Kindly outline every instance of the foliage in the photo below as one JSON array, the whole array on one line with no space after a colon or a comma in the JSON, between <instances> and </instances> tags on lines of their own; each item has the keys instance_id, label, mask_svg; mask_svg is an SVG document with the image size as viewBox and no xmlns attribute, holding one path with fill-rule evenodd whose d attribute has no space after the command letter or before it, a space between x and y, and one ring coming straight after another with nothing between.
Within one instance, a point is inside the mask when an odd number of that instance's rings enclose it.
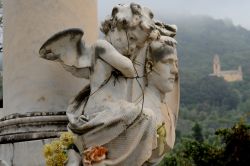
<instances>
[{"instance_id":1,"label":"foliage","mask_svg":"<svg viewBox=\"0 0 250 166\"><path fill-rule=\"evenodd\" d=\"M167 154L159 166L167 165L174 166L186 166L184 165L191 166L245 166L249 165L250 159L249 148L250 150L250 126L241 121L233 126L232 128L220 129L214 133L220 138L221 143L208 143L207 141L201 142L197 141L193 139L183 139L181 143L177 147L174 151L169 154Z\"/></svg>"},{"instance_id":2,"label":"foliage","mask_svg":"<svg viewBox=\"0 0 250 166\"><path fill-rule=\"evenodd\" d=\"M250 110L250 99L246 100L246 101L239 104L238 106L238 110L240 110L245 113L249 112Z\"/></svg>"},{"instance_id":3,"label":"foliage","mask_svg":"<svg viewBox=\"0 0 250 166\"><path fill-rule=\"evenodd\" d=\"M207 75L212 72L212 62L214 54L219 54L222 64L222 69L237 69L238 65L242 65L243 69L243 74L249 77L250 71L250 60L249 56L250 52L250 31L247 30L239 26L235 26L227 20L217 20L207 16L197 16L185 15L187 16L180 15L182 16L170 17L164 20L167 22L176 24L178 27L177 40L179 45L178 48L178 52L180 63L180 68L184 74L180 77L185 77L186 73L194 74L196 77L198 79Z\"/></svg>"},{"instance_id":4,"label":"foliage","mask_svg":"<svg viewBox=\"0 0 250 166\"><path fill-rule=\"evenodd\" d=\"M202 133L202 129L198 123L196 122L192 129L193 133L192 135L195 140L199 142L203 142L204 141Z\"/></svg>"},{"instance_id":5,"label":"foliage","mask_svg":"<svg viewBox=\"0 0 250 166\"><path fill-rule=\"evenodd\" d=\"M209 144L205 142L199 142L195 140L190 140L186 142L184 142L184 144L183 157L192 160L189 162L193 162L195 164L193 165L202 166L217 166L221 165L221 154L222 150L219 148Z\"/></svg>"},{"instance_id":6,"label":"foliage","mask_svg":"<svg viewBox=\"0 0 250 166\"><path fill-rule=\"evenodd\" d=\"M249 126L241 122L234 125L242 117L246 118L246 123L250 123L250 44L250 31L238 26L233 25L233 23L227 20L218 20L204 16L183 16L165 20L165 22L177 24L178 28L177 38L178 44L178 52L180 64L181 90L181 105L177 128L177 144L172 152L166 155L161 165L180 166L204 166L208 165L225 166L231 166L245 165L250 162L250 157L247 149L249 149ZM220 78L208 76L212 71L212 62L214 54L219 54L221 61L222 70L232 70L237 69L240 64L243 70L243 77L244 81L229 83ZM218 128L227 128L219 130L214 134Z\"/></svg>"},{"instance_id":7,"label":"foliage","mask_svg":"<svg viewBox=\"0 0 250 166\"><path fill-rule=\"evenodd\" d=\"M250 51L250 31L247 30L239 26L235 26L230 20L219 20L206 16L190 16L192 15L180 16L176 15L165 19L165 22L177 24L178 28L177 38L178 44L178 53L180 64L181 90L181 103L182 107L187 107L189 108L193 106L197 109L210 111L214 107L220 107L220 110L229 110L236 109L239 103L244 102L250 98L250 57L249 59ZM244 82L229 83L225 82L221 79L217 78L211 78L208 76L212 71L212 63L214 54L219 54L221 61L222 70L228 70L237 69L240 64L242 66Z\"/></svg>"},{"instance_id":8,"label":"foliage","mask_svg":"<svg viewBox=\"0 0 250 166\"><path fill-rule=\"evenodd\" d=\"M225 147L223 153L223 160L225 165L232 166L245 166L249 165L250 161L250 155L249 151L250 147L250 127L249 125L245 125L244 122L240 122L231 128L227 129L222 129L217 131L216 134L222 137L222 142L225 143Z\"/></svg>"},{"instance_id":9,"label":"foliage","mask_svg":"<svg viewBox=\"0 0 250 166\"><path fill-rule=\"evenodd\" d=\"M238 93L231 88L228 83L227 83L221 78L207 76L193 82L189 81L183 82L185 81L184 79L181 85L181 93L182 97L181 100L181 104L185 106L196 105L199 109L200 110L209 110L210 106L218 106L223 107L224 110L228 110L236 108L239 102L240 97Z\"/></svg>"},{"instance_id":10,"label":"foliage","mask_svg":"<svg viewBox=\"0 0 250 166\"><path fill-rule=\"evenodd\" d=\"M195 121L200 122L200 124L204 130L204 138L212 142L213 138L211 135L217 128L224 127L228 127L238 120L241 116L250 114L250 106L249 102L250 98L250 60L249 56L250 52L250 48L245 43L249 40L245 36L249 36L250 32L240 27L237 27L232 24L226 24L221 20L215 20L211 18L204 17L204 19L200 19L200 17L190 17L189 21L184 25L185 20L179 18L175 20L180 30L177 37L179 42L180 43L186 42L187 45L180 44L179 51L181 84L181 106L180 115L178 123L178 136L190 136L190 132ZM222 68L229 69L233 69L233 66L243 65L244 81L240 82L229 83L220 78L207 76L211 71L213 54L210 51L218 49L213 45L207 45L199 43L199 42L211 41L212 37L215 43L220 43L220 53L222 64ZM215 36L204 36L202 38L194 31L201 32L196 28L199 27L205 32L210 31L209 28L214 27ZM231 33L238 36L230 43L226 38L231 37ZM225 49L222 47L225 43L229 44L230 48ZM221 32L224 26L225 31L223 37ZM187 53L184 49L192 50L192 55L188 50ZM198 46L200 47L197 49L193 46ZM217 26L221 25L221 30ZM221 38L225 40L217 41ZM247 118L248 122L250 122L250 118ZM189 48L192 44L193 48ZM204 57L203 54L207 54Z\"/></svg>"},{"instance_id":11,"label":"foliage","mask_svg":"<svg viewBox=\"0 0 250 166\"><path fill-rule=\"evenodd\" d=\"M232 126L238 121L239 121L243 115L250 124L250 111L249 114L245 113L240 110L220 110L220 107L210 107L210 110L206 111L201 111L197 108L193 108L181 107L177 127L177 142L179 142L181 137L185 137L192 138L193 133L192 132L192 128L195 124L195 122L199 123L199 124L202 129L203 139L209 141L207 142L211 142L216 141L213 134L218 128L227 128Z\"/></svg>"}]
</instances>

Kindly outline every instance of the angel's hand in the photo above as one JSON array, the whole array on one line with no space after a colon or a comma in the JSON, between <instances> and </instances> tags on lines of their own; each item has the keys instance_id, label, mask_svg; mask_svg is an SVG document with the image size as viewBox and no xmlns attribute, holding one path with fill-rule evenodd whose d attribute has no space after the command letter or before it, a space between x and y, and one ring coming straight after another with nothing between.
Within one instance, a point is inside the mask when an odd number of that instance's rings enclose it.
<instances>
[{"instance_id":1,"label":"angel's hand","mask_svg":"<svg viewBox=\"0 0 250 166\"><path fill-rule=\"evenodd\" d=\"M65 70L69 72L76 77L81 78L89 79L91 72L91 71L90 67L78 68L74 66L70 66L66 65L61 61L60 62L61 64Z\"/></svg>"},{"instance_id":2,"label":"angel's hand","mask_svg":"<svg viewBox=\"0 0 250 166\"><path fill-rule=\"evenodd\" d=\"M43 58L47 60L55 61L59 60L60 56L60 54L56 54L53 52L51 51L53 50L49 50L43 49L40 51L41 58Z\"/></svg>"}]
</instances>

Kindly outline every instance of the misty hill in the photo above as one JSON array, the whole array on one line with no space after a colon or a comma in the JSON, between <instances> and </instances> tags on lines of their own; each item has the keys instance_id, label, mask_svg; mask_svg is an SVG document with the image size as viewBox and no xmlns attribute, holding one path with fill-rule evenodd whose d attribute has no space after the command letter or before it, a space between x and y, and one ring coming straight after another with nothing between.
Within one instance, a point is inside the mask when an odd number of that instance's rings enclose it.
<instances>
[{"instance_id":1,"label":"misty hill","mask_svg":"<svg viewBox=\"0 0 250 166\"><path fill-rule=\"evenodd\" d=\"M207 16L192 16L178 16L174 18L164 20L165 22L170 23L176 24L178 27L177 40L179 44L178 49L178 53L180 61L181 73L185 80L189 78L198 79L205 76L212 72L212 61L214 54L218 54L220 56L222 68L223 70L230 69L237 69L238 65L242 65L244 77L250 77L250 31L247 30L239 26L235 26L230 20L217 20Z\"/></svg>"},{"instance_id":2,"label":"misty hill","mask_svg":"<svg viewBox=\"0 0 250 166\"><path fill-rule=\"evenodd\" d=\"M177 25L178 27L177 39L178 43L178 52L180 63L181 91L181 106L193 106L200 110L205 110L203 109L211 110L211 107L220 107L219 110L230 110L238 108L242 103L246 105L247 108L250 108L250 82L250 31L240 26L236 26L229 20L220 20L205 16L193 16L188 15L184 16L169 17L170 19L163 20L168 23ZM223 80L209 77L208 74L212 73L212 62L215 54L220 56L222 70L232 70L237 69L240 64L242 66L244 82L228 83L224 82Z\"/></svg>"},{"instance_id":3,"label":"misty hill","mask_svg":"<svg viewBox=\"0 0 250 166\"><path fill-rule=\"evenodd\" d=\"M178 120L177 137L183 135L190 135L192 127L195 121L200 123L203 128L205 139L210 140L214 140L210 136L217 128L226 127L230 127L241 118L244 117L249 124L250 122L250 116L248 117L250 106L250 31L247 30L239 26L235 26L230 20L219 20L204 16L192 16L182 16L172 17L172 16L167 19L162 19L164 22L177 25L178 27L177 39L178 43L178 53L180 62L181 92L181 99L180 116ZM215 54L220 55L222 70L237 69L240 64L243 70L243 82L229 83L220 78L207 76L212 72L212 62Z\"/></svg>"}]
</instances>

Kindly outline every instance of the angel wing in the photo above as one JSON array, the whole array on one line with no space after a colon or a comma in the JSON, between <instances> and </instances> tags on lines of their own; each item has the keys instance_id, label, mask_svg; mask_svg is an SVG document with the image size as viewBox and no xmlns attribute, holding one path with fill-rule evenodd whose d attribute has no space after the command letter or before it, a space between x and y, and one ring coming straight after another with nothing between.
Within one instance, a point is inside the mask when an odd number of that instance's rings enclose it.
<instances>
[{"instance_id":1,"label":"angel wing","mask_svg":"<svg viewBox=\"0 0 250 166\"><path fill-rule=\"evenodd\" d=\"M59 62L63 65L64 69L70 72L74 75L78 77L82 77L85 78L89 76L90 69L91 65L91 49L87 47L86 48L84 41L81 40L84 33L81 29L73 28L72 29L68 29L55 34L46 41L42 46L39 51L40 57L45 59L48 60Z\"/></svg>"}]
</instances>

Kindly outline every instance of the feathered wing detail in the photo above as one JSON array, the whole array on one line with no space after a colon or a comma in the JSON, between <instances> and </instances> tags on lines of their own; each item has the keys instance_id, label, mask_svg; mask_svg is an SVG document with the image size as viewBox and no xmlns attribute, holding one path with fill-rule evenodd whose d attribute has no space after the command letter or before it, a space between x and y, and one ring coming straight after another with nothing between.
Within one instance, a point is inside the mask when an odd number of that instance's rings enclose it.
<instances>
[{"instance_id":1,"label":"feathered wing detail","mask_svg":"<svg viewBox=\"0 0 250 166\"><path fill-rule=\"evenodd\" d=\"M48 60L62 62L64 65L77 68L81 68L90 67L91 65L91 58L90 54L87 47L86 49L84 42L81 40L84 33L81 29L71 28L73 29L68 29L55 34L46 41L40 49L39 51L40 57L45 59Z\"/></svg>"}]
</instances>

